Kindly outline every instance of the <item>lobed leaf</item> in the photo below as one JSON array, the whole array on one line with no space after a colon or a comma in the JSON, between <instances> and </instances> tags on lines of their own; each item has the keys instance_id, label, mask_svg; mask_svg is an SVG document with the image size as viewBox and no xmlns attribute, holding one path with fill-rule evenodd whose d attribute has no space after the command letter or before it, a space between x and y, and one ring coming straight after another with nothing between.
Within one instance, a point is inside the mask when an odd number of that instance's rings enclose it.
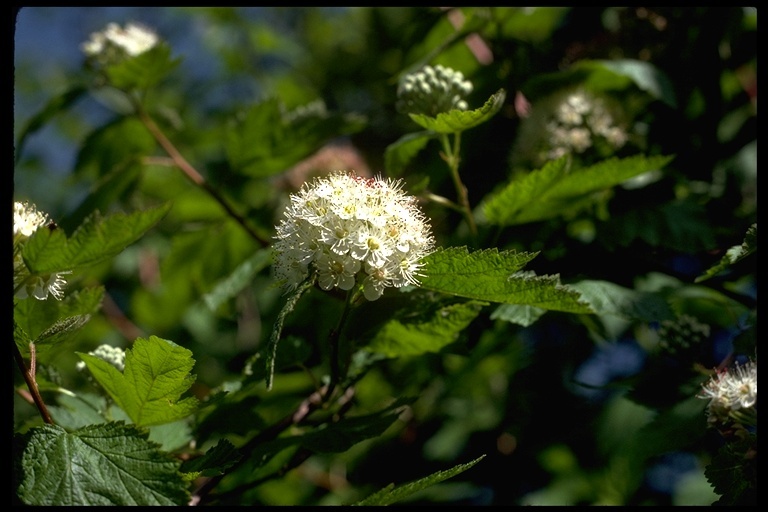
<instances>
[{"instance_id":1,"label":"lobed leaf","mask_svg":"<svg viewBox=\"0 0 768 512\"><path fill-rule=\"evenodd\" d=\"M19 469L17 493L22 502L28 505L47 506L130 505L185 505L189 498L186 484L178 470L179 463L147 439L147 433L133 426L116 422L106 424L90 425L73 432L67 432L62 427L50 425L32 429L26 434L15 438Z\"/></svg>"},{"instance_id":2,"label":"lobed leaf","mask_svg":"<svg viewBox=\"0 0 768 512\"><path fill-rule=\"evenodd\" d=\"M453 110L441 113L434 117L421 114L409 114L412 120L424 128L433 132L445 134L450 134L464 131L486 122L500 110L504 103L506 96L506 91L501 89L490 97L482 107L478 109L466 111L460 110Z\"/></svg>"},{"instance_id":3,"label":"lobed leaf","mask_svg":"<svg viewBox=\"0 0 768 512\"><path fill-rule=\"evenodd\" d=\"M183 418L191 414L197 409L198 401L193 397L180 399L181 395L188 390L194 381L194 376L189 374L194 364L190 351L172 342L151 335L149 339L138 338L134 343L133 348L126 351L124 372L120 372L111 364L95 356L82 353L78 353L96 380L109 394L118 406L124 410L135 424L145 426L172 422Z\"/></svg>"},{"instance_id":4,"label":"lobed leaf","mask_svg":"<svg viewBox=\"0 0 768 512\"><path fill-rule=\"evenodd\" d=\"M650 157L639 155L622 159L612 158L585 168L569 170L567 157L548 162L545 166L510 182L503 188L485 198L481 207L488 223L505 226L521 224L549 219L571 210L580 203L591 201L591 194L612 187L640 174L661 168L673 158L660 156Z\"/></svg>"},{"instance_id":5,"label":"lobed leaf","mask_svg":"<svg viewBox=\"0 0 768 512\"><path fill-rule=\"evenodd\" d=\"M589 313L593 312L587 303L583 302L578 292L560 283L559 275L537 276L529 272L518 272L539 253L523 253L493 249L478 250L470 254L466 247L441 249L424 258L425 268L421 283L423 288L448 294L482 301L530 305L545 309L574 313Z\"/></svg>"}]
</instances>

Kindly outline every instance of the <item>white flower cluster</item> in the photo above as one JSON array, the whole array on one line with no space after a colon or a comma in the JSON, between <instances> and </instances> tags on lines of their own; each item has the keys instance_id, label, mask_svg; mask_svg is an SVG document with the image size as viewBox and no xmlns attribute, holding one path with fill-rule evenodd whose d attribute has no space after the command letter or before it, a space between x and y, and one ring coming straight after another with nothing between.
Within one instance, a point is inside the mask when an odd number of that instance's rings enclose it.
<instances>
[{"instance_id":1,"label":"white flower cluster","mask_svg":"<svg viewBox=\"0 0 768 512\"><path fill-rule=\"evenodd\" d=\"M754 406L757 401L757 363L750 361L742 365L736 365L732 368L721 371L714 376L703 386L702 397L711 399L710 406L715 406L735 410Z\"/></svg>"},{"instance_id":2,"label":"white flower cluster","mask_svg":"<svg viewBox=\"0 0 768 512\"><path fill-rule=\"evenodd\" d=\"M555 159L572 152L582 153L594 144L593 137L599 136L603 138L615 149L621 148L627 141L627 135L624 129L616 125L612 116L602 101L592 97L581 91L570 94L557 106L552 120L545 125L549 134L551 149L547 155L548 159Z\"/></svg>"},{"instance_id":3,"label":"white flower cluster","mask_svg":"<svg viewBox=\"0 0 768 512\"><path fill-rule=\"evenodd\" d=\"M433 117L440 113L456 109L461 110L467 110L468 105L465 99L473 89L472 83L464 78L461 72L440 65L432 66L427 65L417 72L408 74L400 81L397 92L398 98L397 109L402 112L428 115Z\"/></svg>"},{"instance_id":4,"label":"white flower cluster","mask_svg":"<svg viewBox=\"0 0 768 512\"><path fill-rule=\"evenodd\" d=\"M122 372L124 371L125 361L125 350L121 348L105 344L102 344L93 351L87 352L91 355L99 358L109 363L117 369ZM80 361L76 363L76 369L79 371L83 371L86 369L86 365L84 361Z\"/></svg>"},{"instance_id":5,"label":"white flower cluster","mask_svg":"<svg viewBox=\"0 0 768 512\"><path fill-rule=\"evenodd\" d=\"M290 196L290 202L276 231L274 274L276 278L289 290L295 289L312 272L316 272L319 286L326 291L335 288L350 290L357 285L361 286L365 297L371 301L378 299L387 287L400 287L410 284L418 284L417 277L422 266L421 259L433 249L434 242L429 225L416 204L416 198L402 191L402 182L375 178L363 178L350 173L338 171L304 184L298 192Z\"/></svg>"},{"instance_id":6,"label":"white flower cluster","mask_svg":"<svg viewBox=\"0 0 768 512\"><path fill-rule=\"evenodd\" d=\"M83 43L81 47L86 56L93 58L102 63L110 63L126 56L137 56L151 49L159 42L159 38L154 32L143 26L135 23L129 23L122 27L115 23L109 23L104 30L92 33L89 40Z\"/></svg>"},{"instance_id":7,"label":"white flower cluster","mask_svg":"<svg viewBox=\"0 0 768 512\"><path fill-rule=\"evenodd\" d=\"M37 229L46 227L48 223L47 215L37 210L35 206L25 202L14 202L13 248L14 274L14 284L15 296L21 299L25 299L31 296L39 300L46 300L49 294L58 300L63 299L63 291L66 281L62 276L67 272L60 272L43 275L31 274L24 261L21 253L24 243Z\"/></svg>"}]
</instances>

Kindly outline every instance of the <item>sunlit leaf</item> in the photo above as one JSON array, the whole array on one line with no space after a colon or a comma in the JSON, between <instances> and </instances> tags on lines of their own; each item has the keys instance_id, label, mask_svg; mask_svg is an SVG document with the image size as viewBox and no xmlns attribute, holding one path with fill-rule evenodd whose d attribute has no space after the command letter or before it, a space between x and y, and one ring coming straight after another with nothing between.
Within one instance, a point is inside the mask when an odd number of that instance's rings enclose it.
<instances>
[{"instance_id":1,"label":"sunlit leaf","mask_svg":"<svg viewBox=\"0 0 768 512\"><path fill-rule=\"evenodd\" d=\"M696 278L695 282L702 282L728 269L734 264L757 251L757 224L755 223L748 229L742 244L729 248L719 262L708 269L701 275Z\"/></svg>"},{"instance_id":2,"label":"sunlit leaf","mask_svg":"<svg viewBox=\"0 0 768 512\"><path fill-rule=\"evenodd\" d=\"M190 372L195 364L190 351L172 342L151 335L149 339L138 338L131 349L126 350L124 372L121 372L108 362L91 354L78 353L94 377L113 399L129 416L134 423L142 426L173 422L189 415L198 408L198 400L193 397L181 398L182 394L187 391L196 378Z\"/></svg>"}]
</instances>

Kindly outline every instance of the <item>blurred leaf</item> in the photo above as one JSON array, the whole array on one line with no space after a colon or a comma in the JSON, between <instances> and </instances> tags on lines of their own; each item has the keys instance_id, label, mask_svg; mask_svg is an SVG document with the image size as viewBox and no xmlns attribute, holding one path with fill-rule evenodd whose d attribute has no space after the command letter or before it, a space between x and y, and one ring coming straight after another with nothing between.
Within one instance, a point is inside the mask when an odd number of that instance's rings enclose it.
<instances>
[{"instance_id":1,"label":"blurred leaf","mask_svg":"<svg viewBox=\"0 0 768 512\"><path fill-rule=\"evenodd\" d=\"M385 323L376 333L367 347L370 351L383 354L389 357L409 356L421 354L427 352L438 352L445 346L456 341L459 335L471 322L488 303L474 300L465 302L433 307L426 311L419 311L416 315L407 313L399 315Z\"/></svg>"},{"instance_id":2,"label":"blurred leaf","mask_svg":"<svg viewBox=\"0 0 768 512\"><path fill-rule=\"evenodd\" d=\"M112 86L122 90L141 89L148 89L158 84L177 67L181 59L172 59L170 46L161 42L152 48L136 56L129 57L118 63L106 67L105 72Z\"/></svg>"},{"instance_id":3,"label":"blurred leaf","mask_svg":"<svg viewBox=\"0 0 768 512\"><path fill-rule=\"evenodd\" d=\"M710 222L702 205L690 200L685 199L657 205L652 208L642 208L612 217L610 221L600 226L599 238L609 247L629 246L639 239L654 247L664 247L687 254L694 254L698 252L712 250L717 246Z\"/></svg>"},{"instance_id":4,"label":"blurred leaf","mask_svg":"<svg viewBox=\"0 0 768 512\"><path fill-rule=\"evenodd\" d=\"M433 132L425 131L406 134L395 142L387 147L385 151L385 167L387 174L393 177L401 175L410 161L425 147L428 142L436 136Z\"/></svg>"},{"instance_id":5,"label":"blurred leaf","mask_svg":"<svg viewBox=\"0 0 768 512\"><path fill-rule=\"evenodd\" d=\"M453 477L463 472L472 467L482 460L487 455L483 455L466 464L459 464L448 470L439 471L428 476L412 482L395 487L393 483L370 496L354 504L356 506L377 506L390 505L407 498L419 491Z\"/></svg>"},{"instance_id":6,"label":"blurred leaf","mask_svg":"<svg viewBox=\"0 0 768 512\"><path fill-rule=\"evenodd\" d=\"M500 89L487 100L485 104L481 108L467 111L457 110L453 110L441 113L434 117L421 114L409 114L412 120L424 128L437 133L448 134L457 133L474 127L487 121L500 111L504 103L506 96L506 90Z\"/></svg>"},{"instance_id":7,"label":"blurred leaf","mask_svg":"<svg viewBox=\"0 0 768 512\"><path fill-rule=\"evenodd\" d=\"M730 268L730 266L745 258L753 253L757 251L757 224L755 223L748 229L742 244L738 246L734 246L727 250L725 255L719 262L708 269L701 275L696 278L694 282L698 283L704 281Z\"/></svg>"},{"instance_id":8,"label":"blurred leaf","mask_svg":"<svg viewBox=\"0 0 768 512\"><path fill-rule=\"evenodd\" d=\"M107 177L119 167L125 166L126 162L133 162L152 153L156 146L155 139L140 120L133 116L119 117L112 121L98 127L88 134L77 155L74 171L75 175L84 176L87 172L98 178ZM118 177L110 177L111 181Z\"/></svg>"},{"instance_id":9,"label":"blurred leaf","mask_svg":"<svg viewBox=\"0 0 768 512\"><path fill-rule=\"evenodd\" d=\"M633 437L632 452L635 457L642 461L669 452L679 451L690 447L699 439L704 437L706 425L705 409L708 403L695 395L677 403L671 408L660 413L638 431Z\"/></svg>"},{"instance_id":10,"label":"blurred leaf","mask_svg":"<svg viewBox=\"0 0 768 512\"><path fill-rule=\"evenodd\" d=\"M640 320L649 322L674 319L675 315L668 303L661 295L654 293L639 292L633 289L623 287L607 281L589 280L585 280L570 284L571 288L581 293L582 298L589 303L593 311L598 315L609 314L632 320Z\"/></svg>"},{"instance_id":11,"label":"blurred leaf","mask_svg":"<svg viewBox=\"0 0 768 512\"><path fill-rule=\"evenodd\" d=\"M539 253L520 253L513 251L499 251L495 249L485 249L469 253L466 247L455 247L436 251L424 258L424 276L420 279L422 288L439 292L483 301L530 305L545 309L576 313L592 313L588 304L582 301L578 292L560 283L559 276L537 276L529 272L518 272Z\"/></svg>"},{"instance_id":12,"label":"blurred leaf","mask_svg":"<svg viewBox=\"0 0 768 512\"><path fill-rule=\"evenodd\" d=\"M189 498L186 484L178 471L179 463L168 455L158 450L157 445L147 440L146 432L120 422L87 426L70 433L58 426L47 425L32 429L25 435L14 438L19 472L17 476L17 495L26 505L51 506L124 505L186 505Z\"/></svg>"},{"instance_id":13,"label":"blurred leaf","mask_svg":"<svg viewBox=\"0 0 768 512\"><path fill-rule=\"evenodd\" d=\"M119 213L103 218L97 211L86 219L68 239L62 229L37 229L24 246L22 252L25 262L32 273L43 275L90 266L110 258L121 252L126 247L140 238L160 220L170 209L170 202L163 205L128 214Z\"/></svg>"},{"instance_id":14,"label":"blurred leaf","mask_svg":"<svg viewBox=\"0 0 768 512\"><path fill-rule=\"evenodd\" d=\"M502 189L487 196L481 206L488 222L492 224L507 226L539 221L556 217L566 212L572 211L577 204L592 202L591 194L612 187L640 174L661 168L670 161L672 157L647 157L640 155L622 159L612 158L585 168L570 170L567 165L568 158L564 157L547 163L544 167L524 175L512 181Z\"/></svg>"},{"instance_id":15,"label":"blurred leaf","mask_svg":"<svg viewBox=\"0 0 768 512\"><path fill-rule=\"evenodd\" d=\"M491 14L498 27L502 37L536 44L545 42L561 24L571 7L490 7Z\"/></svg>"},{"instance_id":16,"label":"blurred leaf","mask_svg":"<svg viewBox=\"0 0 768 512\"><path fill-rule=\"evenodd\" d=\"M135 424L144 426L172 422L190 415L197 409L198 401L193 397L180 399L181 395L191 386L195 378L189 373L195 363L190 351L171 342L151 335L149 339L137 338L131 349L126 350L124 372L120 372L110 363L90 354L78 353L94 377L99 383L128 415Z\"/></svg>"},{"instance_id":17,"label":"blurred leaf","mask_svg":"<svg viewBox=\"0 0 768 512\"><path fill-rule=\"evenodd\" d=\"M491 313L490 318L493 320L497 319L526 327L531 325L537 321L546 311L546 309L528 305L512 304L501 304Z\"/></svg>"},{"instance_id":18,"label":"blurred leaf","mask_svg":"<svg viewBox=\"0 0 768 512\"><path fill-rule=\"evenodd\" d=\"M271 263L272 253L270 249L263 249L257 251L253 256L242 263L228 276L215 285L213 289L203 296L202 300L212 311L217 309L221 304L234 297L251 282L252 278Z\"/></svg>"},{"instance_id":19,"label":"blurred leaf","mask_svg":"<svg viewBox=\"0 0 768 512\"><path fill-rule=\"evenodd\" d=\"M277 99L270 99L252 106L228 128L224 142L229 162L236 171L251 177L264 178L284 171L316 151L324 144L332 139L360 131L364 125L364 120L356 115L329 114L321 103L314 103L291 112L286 113Z\"/></svg>"},{"instance_id":20,"label":"blurred leaf","mask_svg":"<svg viewBox=\"0 0 768 512\"><path fill-rule=\"evenodd\" d=\"M659 68L648 62L638 60L626 59L602 60L592 60L584 59L575 63L573 68L577 70L584 69L589 70L590 74L586 83L595 88L605 90L611 88L600 85L611 80L605 74L611 74L628 78L640 89L644 91L654 98L662 101L673 108L677 108L677 102L673 85L668 76Z\"/></svg>"},{"instance_id":21,"label":"blurred leaf","mask_svg":"<svg viewBox=\"0 0 768 512\"><path fill-rule=\"evenodd\" d=\"M29 119L21 130L19 134L15 149L15 161L17 164L21 157L27 138L42 128L61 112L66 110L76 103L87 91L87 88L81 85L74 85L62 93L51 98L43 108Z\"/></svg>"}]
</instances>

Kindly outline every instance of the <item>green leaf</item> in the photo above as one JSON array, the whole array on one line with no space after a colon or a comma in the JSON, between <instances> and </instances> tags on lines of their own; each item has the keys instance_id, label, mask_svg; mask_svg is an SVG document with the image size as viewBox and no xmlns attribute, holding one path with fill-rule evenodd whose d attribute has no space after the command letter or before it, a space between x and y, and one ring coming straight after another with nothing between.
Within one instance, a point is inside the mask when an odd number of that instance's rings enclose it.
<instances>
[{"instance_id":1,"label":"green leaf","mask_svg":"<svg viewBox=\"0 0 768 512\"><path fill-rule=\"evenodd\" d=\"M267 390L271 390L273 381L275 366L275 362L277 347L281 334L284 321L287 316L295 307L301 296L314 285L316 274L313 273L298 286L287 299L285 304L278 315L272 330L268 346L265 360L266 374L266 382Z\"/></svg>"},{"instance_id":2,"label":"green leaf","mask_svg":"<svg viewBox=\"0 0 768 512\"><path fill-rule=\"evenodd\" d=\"M639 239L654 247L664 247L687 254L692 254L702 251L708 251L716 247L716 241L704 206L691 198L686 198L655 206L655 208L640 208L613 217L608 224L600 226L599 237L607 247L623 246L628 247Z\"/></svg>"},{"instance_id":3,"label":"green leaf","mask_svg":"<svg viewBox=\"0 0 768 512\"><path fill-rule=\"evenodd\" d=\"M298 111L286 113L277 99L271 99L253 106L232 124L226 132L225 147L228 159L235 171L252 177L263 178L282 172L318 150L323 144L339 136L352 134L362 129L365 122L358 116L326 113L324 106L320 103L311 104Z\"/></svg>"},{"instance_id":4,"label":"green leaf","mask_svg":"<svg viewBox=\"0 0 768 512\"><path fill-rule=\"evenodd\" d=\"M181 472L188 473L187 480L202 476L209 477L224 474L226 470L234 465L242 456L231 442L225 439L221 439L215 446L211 448L201 457L186 461L181 466Z\"/></svg>"},{"instance_id":5,"label":"green leaf","mask_svg":"<svg viewBox=\"0 0 768 512\"><path fill-rule=\"evenodd\" d=\"M405 314L401 314L385 323L376 333L366 348L373 352L382 354L389 357L407 356L440 351L443 347L456 341L459 335L477 316L487 302L471 300L470 301L445 305L430 305L427 310L414 313L410 310Z\"/></svg>"},{"instance_id":6,"label":"green leaf","mask_svg":"<svg viewBox=\"0 0 768 512\"><path fill-rule=\"evenodd\" d=\"M105 68L105 72L112 86L122 90L139 89L146 89L158 84L180 63L181 59L171 59L171 47L163 42L150 49L136 56L128 57L116 64L111 65Z\"/></svg>"},{"instance_id":7,"label":"green leaf","mask_svg":"<svg viewBox=\"0 0 768 512\"><path fill-rule=\"evenodd\" d=\"M167 203L160 206L128 214L119 213L103 218L96 212L85 220L68 240L62 229L37 229L23 246L22 255L31 272L43 275L90 266L108 259L119 253L142 236L151 228L169 211L171 204Z\"/></svg>"},{"instance_id":8,"label":"green leaf","mask_svg":"<svg viewBox=\"0 0 768 512\"><path fill-rule=\"evenodd\" d=\"M734 246L727 250L726 253L719 262L708 269L701 275L696 278L694 282L698 283L704 281L728 269L734 264L757 251L757 222L748 229L743 242L741 245Z\"/></svg>"},{"instance_id":9,"label":"green leaf","mask_svg":"<svg viewBox=\"0 0 768 512\"><path fill-rule=\"evenodd\" d=\"M34 341L36 346L44 344L53 345L70 337L73 332L83 327L90 319L90 315L76 315L58 320L50 327L41 333Z\"/></svg>"},{"instance_id":10,"label":"green leaf","mask_svg":"<svg viewBox=\"0 0 768 512\"><path fill-rule=\"evenodd\" d=\"M721 446L709 465L705 469L705 475L708 481L713 485L714 489L722 497L714 504L721 506L755 506L757 502L757 443L756 434L750 434L744 438L733 442L726 443Z\"/></svg>"},{"instance_id":11,"label":"green leaf","mask_svg":"<svg viewBox=\"0 0 768 512\"><path fill-rule=\"evenodd\" d=\"M425 147L429 140L436 137L435 132L425 131L410 133L403 136L395 142L387 147L385 151L385 167L387 174L394 177L402 174L409 162Z\"/></svg>"},{"instance_id":12,"label":"green leaf","mask_svg":"<svg viewBox=\"0 0 768 512\"><path fill-rule=\"evenodd\" d=\"M465 246L438 250L424 258L424 275L421 279L421 288L482 301L530 305L545 309L574 313L592 313L591 307L581 300L579 293L561 284L558 275L546 276L536 276L529 272L518 272L539 253L520 253L513 251L499 251L495 248L476 251L470 254Z\"/></svg>"},{"instance_id":13,"label":"green leaf","mask_svg":"<svg viewBox=\"0 0 768 512\"><path fill-rule=\"evenodd\" d=\"M270 264L272 255L271 249L263 249L258 251L251 257L238 266L229 276L217 283L213 290L203 296L202 300L212 311L216 310L221 304L234 297L245 287L249 284L255 275Z\"/></svg>"},{"instance_id":14,"label":"green leaf","mask_svg":"<svg viewBox=\"0 0 768 512\"><path fill-rule=\"evenodd\" d=\"M663 296L655 293L641 292L620 286L611 282L595 280L585 280L569 286L580 293L584 300L588 302L595 313L599 315L608 314L628 319L645 321L649 322L675 319L675 314Z\"/></svg>"},{"instance_id":15,"label":"green leaf","mask_svg":"<svg viewBox=\"0 0 768 512\"><path fill-rule=\"evenodd\" d=\"M644 61L629 59L601 60L591 60L585 59L574 64L573 69L578 70L585 69L591 72L587 84L598 84L602 81L608 81L603 75L610 74L627 78L639 88L654 98L662 101L673 108L677 108L677 102L674 87L665 73L651 63Z\"/></svg>"},{"instance_id":16,"label":"green leaf","mask_svg":"<svg viewBox=\"0 0 768 512\"><path fill-rule=\"evenodd\" d=\"M90 174L98 178L106 177L113 173L118 166L125 166L126 162L132 162L152 153L156 147L156 141L144 124L134 116L125 116L100 126L87 135L76 158L74 173L79 176Z\"/></svg>"},{"instance_id":17,"label":"green leaf","mask_svg":"<svg viewBox=\"0 0 768 512\"><path fill-rule=\"evenodd\" d=\"M485 198L481 207L488 223L505 226L521 224L549 219L571 211L576 207L593 201L592 194L612 187L640 174L661 168L670 161L672 157L647 157L639 155L622 159L613 158L585 168L569 170L567 157L548 162L543 168L531 172L513 180L499 191L491 194Z\"/></svg>"},{"instance_id":18,"label":"green leaf","mask_svg":"<svg viewBox=\"0 0 768 512\"><path fill-rule=\"evenodd\" d=\"M46 105L38 112L30 118L21 130L15 148L15 161L18 162L23 152L23 148L28 137L40 129L59 113L69 108L87 92L87 88L81 85L75 85L62 93L50 99Z\"/></svg>"},{"instance_id":19,"label":"green leaf","mask_svg":"<svg viewBox=\"0 0 768 512\"><path fill-rule=\"evenodd\" d=\"M126 350L125 369L122 373L109 363L97 357L88 354L78 353L94 377L113 399L129 416L135 424L145 426L172 422L186 417L197 409L198 401L193 397L180 399L181 395L194 383L194 376L189 374L194 364L190 351L171 342L151 335L149 339L138 338L131 349Z\"/></svg>"},{"instance_id":20,"label":"green leaf","mask_svg":"<svg viewBox=\"0 0 768 512\"><path fill-rule=\"evenodd\" d=\"M186 483L178 472L179 462L157 449L157 445L147 440L146 432L120 422L107 424L91 425L70 433L58 426L47 425L32 429L25 435L15 437L18 470L16 491L20 500L27 505L42 506L136 505L146 506L161 505L186 505L189 498Z\"/></svg>"},{"instance_id":21,"label":"green leaf","mask_svg":"<svg viewBox=\"0 0 768 512\"><path fill-rule=\"evenodd\" d=\"M489 120L500 110L504 103L506 96L506 91L501 89L490 97L482 107L478 109L468 111L456 110L441 113L434 117L421 114L409 114L412 120L424 128L433 132L447 134L456 133L470 129Z\"/></svg>"},{"instance_id":22,"label":"green leaf","mask_svg":"<svg viewBox=\"0 0 768 512\"><path fill-rule=\"evenodd\" d=\"M453 477L471 468L484 458L487 455L483 455L468 463L457 465L450 469L436 472L431 475L409 483L396 487L392 484L353 505L357 506L380 506L389 505L401 501L419 491Z\"/></svg>"}]
</instances>

